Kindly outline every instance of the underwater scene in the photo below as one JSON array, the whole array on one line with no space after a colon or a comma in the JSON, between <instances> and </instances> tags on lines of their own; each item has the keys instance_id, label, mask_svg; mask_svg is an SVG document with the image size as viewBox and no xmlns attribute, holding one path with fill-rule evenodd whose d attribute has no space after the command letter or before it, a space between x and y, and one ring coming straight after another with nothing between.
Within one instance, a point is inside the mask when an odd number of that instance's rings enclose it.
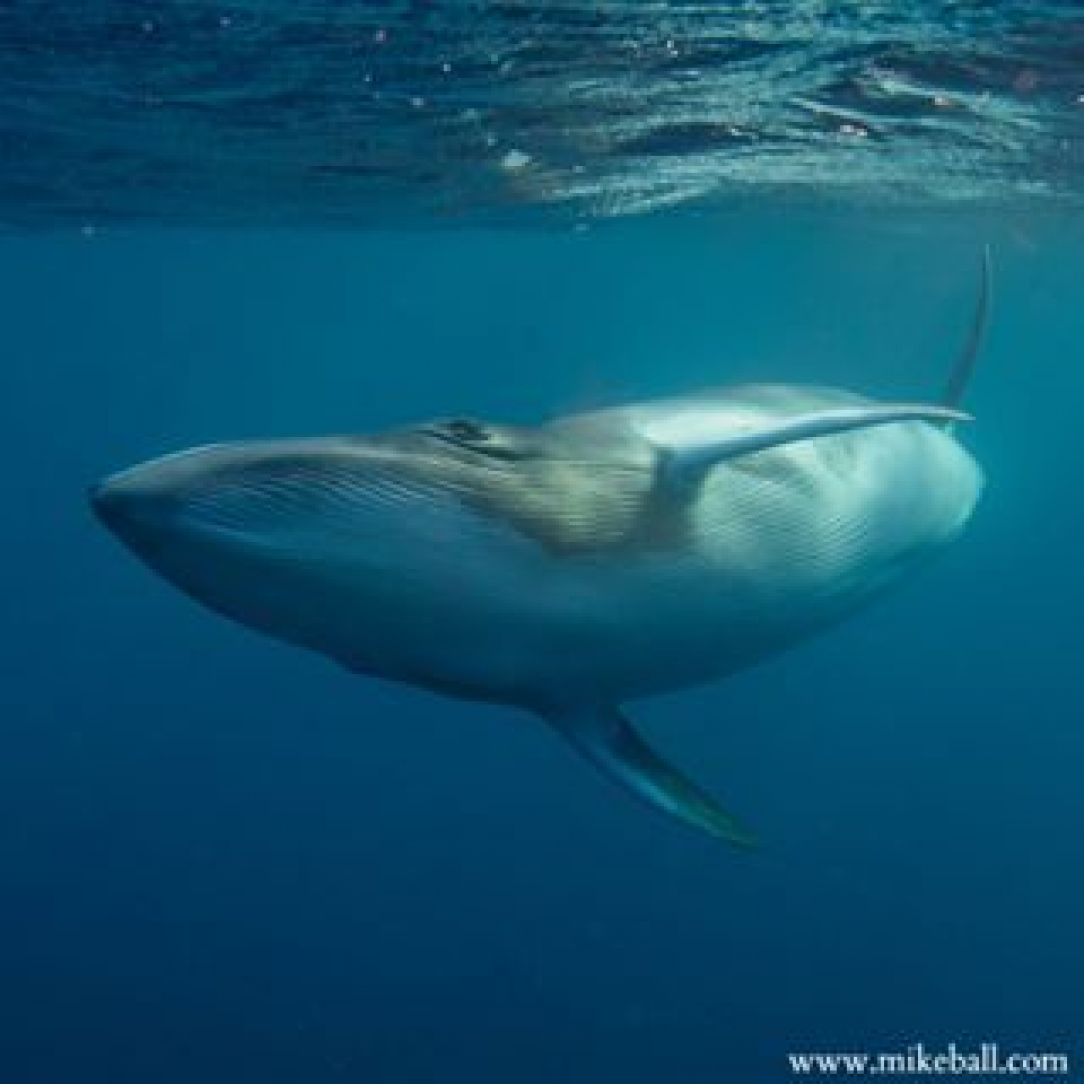
<instances>
[{"instance_id":1,"label":"underwater scene","mask_svg":"<svg viewBox=\"0 0 1084 1084\"><path fill-rule=\"evenodd\" d=\"M562 2L11 0L0 2L0 446L4 497L0 558L0 1084L432 1084L770 1084L801 1079L1084 1079L1084 634L1084 425L1084 7L1074 2Z\"/></svg>"}]
</instances>

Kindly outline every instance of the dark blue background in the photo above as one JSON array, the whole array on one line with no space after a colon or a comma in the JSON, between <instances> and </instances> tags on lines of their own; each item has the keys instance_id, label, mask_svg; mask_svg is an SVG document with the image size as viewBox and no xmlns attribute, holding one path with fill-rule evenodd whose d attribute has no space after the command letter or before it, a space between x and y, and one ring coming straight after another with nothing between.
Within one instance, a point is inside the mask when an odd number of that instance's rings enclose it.
<instances>
[{"instance_id":1,"label":"dark blue background","mask_svg":"<svg viewBox=\"0 0 1084 1084\"><path fill-rule=\"evenodd\" d=\"M1084 231L1078 218L825 216L779 210L564 233L159 233L0 238L0 479L0 1079L6 1082L379 1081L783 1081L787 1051L1000 1041L1004 1049L1084 1051L1084 859L1081 445ZM364 681L203 613L131 560L88 516L84 488L103 473L155 453L215 438L360 429L457 412L512 420L748 378L838 383L883 396L936 393L970 319L981 243L994 242L998 293L991 336L969 404L980 420L966 438L989 470L989 487L969 535L896 597L791 656L718 686L632 707L654 739L762 833L764 853L744 856L671 825L626 800L528 718Z\"/></svg>"}]
</instances>

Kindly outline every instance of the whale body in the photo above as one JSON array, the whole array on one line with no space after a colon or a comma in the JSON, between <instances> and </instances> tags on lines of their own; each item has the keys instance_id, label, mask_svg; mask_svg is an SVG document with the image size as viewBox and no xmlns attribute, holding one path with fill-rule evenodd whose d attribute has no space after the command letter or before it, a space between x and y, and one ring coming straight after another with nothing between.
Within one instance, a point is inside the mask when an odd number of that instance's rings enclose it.
<instances>
[{"instance_id":1,"label":"whale body","mask_svg":"<svg viewBox=\"0 0 1084 1084\"><path fill-rule=\"evenodd\" d=\"M840 620L908 576L963 530L983 489L982 470L956 437L960 400L986 318L987 279L971 336L940 403L879 403L839 389L771 384L745 386L561 417L538 426L510 426L469 419L429 422L383 433L206 446L159 458L111 476L91 492L96 513L138 557L188 596L249 627L329 657L357 672L460 697L521 707L550 722L599 768L649 803L735 845L752 844L752 835L718 803L663 761L638 735L619 708L626 701L708 682L763 659Z\"/></svg>"}]
</instances>

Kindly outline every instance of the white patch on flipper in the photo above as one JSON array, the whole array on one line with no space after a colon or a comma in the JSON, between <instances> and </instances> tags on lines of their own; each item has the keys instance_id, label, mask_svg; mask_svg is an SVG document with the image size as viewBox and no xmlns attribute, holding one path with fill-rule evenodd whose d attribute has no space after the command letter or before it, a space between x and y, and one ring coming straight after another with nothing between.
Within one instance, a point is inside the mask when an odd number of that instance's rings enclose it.
<instances>
[{"instance_id":1,"label":"white patch on flipper","mask_svg":"<svg viewBox=\"0 0 1084 1084\"><path fill-rule=\"evenodd\" d=\"M784 446L854 431L917 420L940 423L968 420L969 416L952 408L918 403L871 403L809 411L755 425L734 426L734 418L719 419L716 412L687 409L647 419L639 424L639 432L666 454L664 482L676 485L699 482L711 467L726 460Z\"/></svg>"}]
</instances>

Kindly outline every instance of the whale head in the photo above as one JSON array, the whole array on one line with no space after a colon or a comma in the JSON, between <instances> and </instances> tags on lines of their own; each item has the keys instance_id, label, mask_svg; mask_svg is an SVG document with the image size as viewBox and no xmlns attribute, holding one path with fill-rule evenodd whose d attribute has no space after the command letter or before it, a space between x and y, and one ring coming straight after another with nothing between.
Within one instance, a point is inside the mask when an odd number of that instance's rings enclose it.
<instances>
[{"instance_id":1,"label":"whale head","mask_svg":"<svg viewBox=\"0 0 1084 1084\"><path fill-rule=\"evenodd\" d=\"M136 556L182 591L220 613L269 634L323 652L360 669L381 669L367 654L390 642L398 621L408 636L412 600L432 615L451 592L487 591L516 558L536 546L495 513L502 494L530 495L529 473L546 456L529 432L456 419L372 435L212 445L158 458L115 474L91 490L90 501L97 516Z\"/></svg>"}]
</instances>

